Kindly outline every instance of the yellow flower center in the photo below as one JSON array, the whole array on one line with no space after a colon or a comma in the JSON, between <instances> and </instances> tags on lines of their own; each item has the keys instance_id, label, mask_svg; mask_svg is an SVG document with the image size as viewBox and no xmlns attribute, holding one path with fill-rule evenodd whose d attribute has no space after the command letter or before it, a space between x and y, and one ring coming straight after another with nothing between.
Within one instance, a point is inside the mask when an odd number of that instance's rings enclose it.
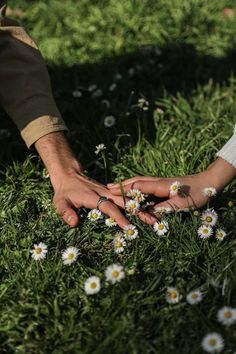
<instances>
[{"instance_id":1,"label":"yellow flower center","mask_svg":"<svg viewBox=\"0 0 236 354\"><path fill-rule=\"evenodd\" d=\"M208 234L208 229L203 229L203 233L206 234Z\"/></svg>"},{"instance_id":2,"label":"yellow flower center","mask_svg":"<svg viewBox=\"0 0 236 354\"><path fill-rule=\"evenodd\" d=\"M108 220L110 223L114 223L114 219L113 218L109 218Z\"/></svg>"},{"instance_id":3,"label":"yellow flower center","mask_svg":"<svg viewBox=\"0 0 236 354\"><path fill-rule=\"evenodd\" d=\"M212 338L208 340L208 344L213 347L213 345L214 347L217 343L216 339Z\"/></svg>"},{"instance_id":4,"label":"yellow flower center","mask_svg":"<svg viewBox=\"0 0 236 354\"><path fill-rule=\"evenodd\" d=\"M224 317L227 318L231 318L232 316L232 312L231 311L228 311L224 312Z\"/></svg>"},{"instance_id":5,"label":"yellow flower center","mask_svg":"<svg viewBox=\"0 0 236 354\"><path fill-rule=\"evenodd\" d=\"M72 260L74 257L74 253L69 253L67 256L68 261L69 260Z\"/></svg>"},{"instance_id":6,"label":"yellow flower center","mask_svg":"<svg viewBox=\"0 0 236 354\"><path fill-rule=\"evenodd\" d=\"M207 216L206 219L206 221L209 223L213 221L211 220L213 220L211 216Z\"/></svg>"},{"instance_id":7,"label":"yellow flower center","mask_svg":"<svg viewBox=\"0 0 236 354\"><path fill-rule=\"evenodd\" d=\"M131 203L129 207L132 209L135 209L136 208L136 204L135 203Z\"/></svg>"},{"instance_id":8,"label":"yellow flower center","mask_svg":"<svg viewBox=\"0 0 236 354\"><path fill-rule=\"evenodd\" d=\"M115 243L115 248L119 248L122 247L122 243L118 241L118 242Z\"/></svg>"},{"instance_id":9,"label":"yellow flower center","mask_svg":"<svg viewBox=\"0 0 236 354\"><path fill-rule=\"evenodd\" d=\"M134 230L133 229L129 229L127 232L128 235L131 236L134 234Z\"/></svg>"},{"instance_id":10,"label":"yellow flower center","mask_svg":"<svg viewBox=\"0 0 236 354\"><path fill-rule=\"evenodd\" d=\"M91 216L92 219L96 219L98 217L97 213L92 213Z\"/></svg>"},{"instance_id":11,"label":"yellow flower center","mask_svg":"<svg viewBox=\"0 0 236 354\"><path fill-rule=\"evenodd\" d=\"M210 198L212 195L212 191L208 190L207 193L207 194Z\"/></svg>"},{"instance_id":12,"label":"yellow flower center","mask_svg":"<svg viewBox=\"0 0 236 354\"><path fill-rule=\"evenodd\" d=\"M172 190L176 191L177 190L177 186L175 184L173 187L172 185Z\"/></svg>"},{"instance_id":13,"label":"yellow flower center","mask_svg":"<svg viewBox=\"0 0 236 354\"><path fill-rule=\"evenodd\" d=\"M192 295L192 299L197 299L198 298L198 294L197 293L193 293Z\"/></svg>"},{"instance_id":14,"label":"yellow flower center","mask_svg":"<svg viewBox=\"0 0 236 354\"><path fill-rule=\"evenodd\" d=\"M231 208L234 206L234 202L233 201L229 201L228 203L228 207Z\"/></svg>"},{"instance_id":15,"label":"yellow flower center","mask_svg":"<svg viewBox=\"0 0 236 354\"><path fill-rule=\"evenodd\" d=\"M96 282L92 282L90 285L91 288L94 289L97 287L97 283Z\"/></svg>"},{"instance_id":16,"label":"yellow flower center","mask_svg":"<svg viewBox=\"0 0 236 354\"><path fill-rule=\"evenodd\" d=\"M159 224L158 228L159 230L163 230L164 229L164 225L163 224Z\"/></svg>"},{"instance_id":17,"label":"yellow flower center","mask_svg":"<svg viewBox=\"0 0 236 354\"><path fill-rule=\"evenodd\" d=\"M119 274L119 272L117 271L113 271L112 274L113 279L114 278L118 278Z\"/></svg>"},{"instance_id":18,"label":"yellow flower center","mask_svg":"<svg viewBox=\"0 0 236 354\"><path fill-rule=\"evenodd\" d=\"M42 248L38 247L36 249L35 247L35 252L36 254L40 254L42 252Z\"/></svg>"},{"instance_id":19,"label":"yellow flower center","mask_svg":"<svg viewBox=\"0 0 236 354\"><path fill-rule=\"evenodd\" d=\"M177 298L177 294L176 291L171 291L169 294L169 295L172 299L176 299Z\"/></svg>"}]
</instances>

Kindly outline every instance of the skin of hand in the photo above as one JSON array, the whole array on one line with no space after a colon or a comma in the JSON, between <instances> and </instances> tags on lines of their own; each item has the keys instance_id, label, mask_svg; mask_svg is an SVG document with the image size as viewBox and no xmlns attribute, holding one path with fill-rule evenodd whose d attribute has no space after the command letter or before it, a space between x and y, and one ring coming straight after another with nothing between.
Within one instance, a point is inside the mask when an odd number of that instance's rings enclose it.
<instances>
[{"instance_id":1,"label":"skin of hand","mask_svg":"<svg viewBox=\"0 0 236 354\"><path fill-rule=\"evenodd\" d=\"M203 189L207 187L214 187L218 192L221 190L236 177L236 168L226 161L220 158L219 158L211 164L205 171L192 175L180 177L162 178L137 176L122 182L122 183L125 194L131 189L137 189L145 193L153 195L160 198L166 198L165 201L155 205L154 208L170 207L174 210L179 210L187 208L197 209L203 206L208 202L209 198L203 194ZM142 221L149 224L153 224L156 220L153 215L151 215L145 212L140 212L139 216ZM108 184L108 187L113 195L118 196L122 195L119 184ZM180 182L180 190L177 195L171 195L169 194L171 184L176 181Z\"/></svg>"},{"instance_id":2,"label":"skin of hand","mask_svg":"<svg viewBox=\"0 0 236 354\"><path fill-rule=\"evenodd\" d=\"M96 208L100 196L106 196L110 200L102 202L99 206L99 210L116 221L121 228L123 228L130 223L121 212L118 206L122 208L124 207L123 197L113 195L107 187L91 179L84 175L80 164L75 157L63 132L56 132L45 135L35 143L35 147L44 163L45 166L49 174L54 191L54 204L57 212L69 226L76 227L79 221L79 217L75 210L83 207L91 209Z\"/></svg>"}]
</instances>

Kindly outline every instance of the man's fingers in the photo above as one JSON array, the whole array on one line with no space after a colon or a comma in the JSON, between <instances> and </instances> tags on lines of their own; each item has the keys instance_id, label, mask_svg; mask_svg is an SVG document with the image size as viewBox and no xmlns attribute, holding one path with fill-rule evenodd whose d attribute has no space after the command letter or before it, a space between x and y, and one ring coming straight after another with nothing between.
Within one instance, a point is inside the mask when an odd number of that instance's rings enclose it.
<instances>
[{"instance_id":1,"label":"man's fingers","mask_svg":"<svg viewBox=\"0 0 236 354\"><path fill-rule=\"evenodd\" d=\"M130 224L130 223L121 212L119 209L112 201L107 200L99 204L99 210L103 213L107 215L116 221L120 228L121 226L122 230L126 225Z\"/></svg>"},{"instance_id":2,"label":"man's fingers","mask_svg":"<svg viewBox=\"0 0 236 354\"><path fill-rule=\"evenodd\" d=\"M69 226L74 227L75 227L78 225L79 219L77 214L70 203L69 202L65 200L60 200L62 201L55 202L55 207L57 212Z\"/></svg>"}]
</instances>

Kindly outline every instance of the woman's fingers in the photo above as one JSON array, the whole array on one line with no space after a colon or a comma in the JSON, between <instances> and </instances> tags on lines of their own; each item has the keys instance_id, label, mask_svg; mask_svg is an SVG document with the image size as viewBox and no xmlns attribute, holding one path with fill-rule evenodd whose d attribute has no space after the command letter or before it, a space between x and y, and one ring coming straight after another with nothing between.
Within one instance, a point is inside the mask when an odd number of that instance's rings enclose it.
<instances>
[{"instance_id":1,"label":"woman's fingers","mask_svg":"<svg viewBox=\"0 0 236 354\"><path fill-rule=\"evenodd\" d=\"M153 216L146 212L140 212L139 211L138 216L140 219L142 221L147 224L153 225L156 221L156 217Z\"/></svg>"},{"instance_id":2,"label":"woman's fingers","mask_svg":"<svg viewBox=\"0 0 236 354\"><path fill-rule=\"evenodd\" d=\"M169 195L169 190L171 182L167 179L149 180L146 180L140 179L130 183L122 184L123 188L123 191L122 190L120 186L119 185L113 188L109 188L112 194L117 196L122 195L123 192L126 194L129 190L133 189L137 189L144 193L156 195L154 196L159 197L168 197Z\"/></svg>"},{"instance_id":3,"label":"woman's fingers","mask_svg":"<svg viewBox=\"0 0 236 354\"><path fill-rule=\"evenodd\" d=\"M136 176L121 182L123 186L129 185L134 183L138 181L155 181L159 178L156 177L148 176ZM120 183L110 183L106 185L109 189L118 188L120 187Z\"/></svg>"},{"instance_id":4,"label":"woman's fingers","mask_svg":"<svg viewBox=\"0 0 236 354\"><path fill-rule=\"evenodd\" d=\"M119 226L120 227L123 229L126 225L130 224L130 223L121 212L117 206L111 201L108 199L99 204L99 210L103 213L107 215L111 218L115 220ZM97 202L99 199L98 197L98 199Z\"/></svg>"}]
</instances>

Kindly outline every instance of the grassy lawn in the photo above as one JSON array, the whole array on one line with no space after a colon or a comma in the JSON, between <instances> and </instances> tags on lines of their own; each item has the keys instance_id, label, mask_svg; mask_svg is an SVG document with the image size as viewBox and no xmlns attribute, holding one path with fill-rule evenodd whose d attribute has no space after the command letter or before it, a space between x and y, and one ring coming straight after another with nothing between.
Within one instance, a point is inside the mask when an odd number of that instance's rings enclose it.
<instances>
[{"instance_id":1,"label":"grassy lawn","mask_svg":"<svg viewBox=\"0 0 236 354\"><path fill-rule=\"evenodd\" d=\"M236 350L236 324L226 327L217 320L217 311L224 306L236 307L236 184L232 183L209 204L218 212L217 227L224 229L227 235L222 242L213 236L209 239L200 239L196 231L201 224L200 216L193 213L178 213L166 217L171 228L165 237L157 236L152 227L142 224L135 215L129 219L138 229L139 237L129 242L123 253L115 254L112 241L118 229L106 227L104 218L95 223L89 222L85 210L79 228L69 229L55 213L52 201L53 193L49 181L43 173L43 166L33 151L27 151L16 130L1 110L1 128L8 129L11 136L1 135L0 216L0 353L35 354L152 354L204 354L201 344L202 338L210 332L219 332L224 339L224 354L233 354ZM202 171L214 160L215 154L232 134L236 113L236 61L236 6L234 1L175 0L129 0L31 1L17 0L9 1L11 15L25 25L37 42L48 63L54 94L59 107L70 129L69 138L75 152L85 168L88 175L102 182L119 181L135 175L176 176ZM112 263L122 263L126 277L113 286L105 280L105 269ZM94 295L85 295L84 282L92 274L101 278L101 291ZM81 254L72 266L63 265L61 254L69 246L76 246ZM41 241L49 247L46 257L43 261L33 261L30 250ZM201 289L204 298L198 305L189 305L185 296L194 289ZM169 304L166 300L167 287L176 287L182 296L177 304ZM95 146L103 142L107 148L103 154L95 156ZM115 125L107 128L104 124L106 116L115 116ZM140 108L140 97L149 102L148 111ZM226 6L234 9L235 13L225 11Z\"/></svg>"}]
</instances>

